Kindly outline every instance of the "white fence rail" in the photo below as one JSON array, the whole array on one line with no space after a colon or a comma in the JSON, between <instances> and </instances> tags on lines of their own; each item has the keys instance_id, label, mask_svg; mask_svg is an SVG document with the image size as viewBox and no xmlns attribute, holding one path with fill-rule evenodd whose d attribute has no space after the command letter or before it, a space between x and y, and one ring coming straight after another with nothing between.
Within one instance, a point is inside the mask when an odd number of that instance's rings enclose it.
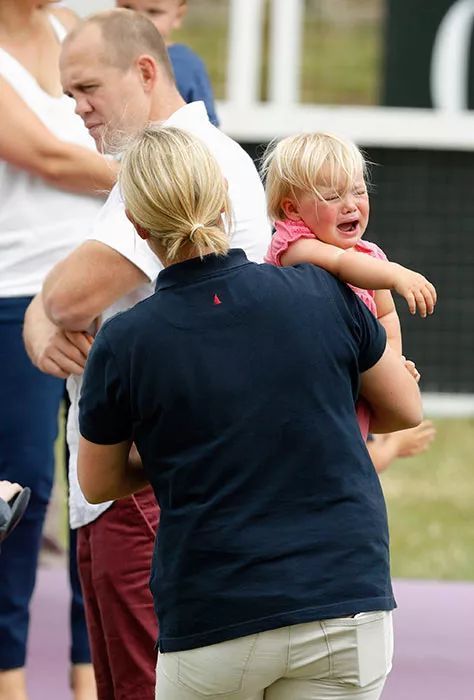
<instances>
[{"instance_id":1,"label":"white fence rail","mask_svg":"<svg viewBox=\"0 0 474 700\"><path fill-rule=\"evenodd\" d=\"M424 413L429 417L448 417L452 418L459 417L474 417L474 395L464 394L448 394L427 393L422 394Z\"/></svg>"},{"instance_id":2,"label":"white fence rail","mask_svg":"<svg viewBox=\"0 0 474 700\"><path fill-rule=\"evenodd\" d=\"M246 142L264 142L300 131L326 130L344 135L360 145L376 147L397 147L439 149L470 151L474 150L474 116L472 112L459 112L455 114L425 109L371 107L319 106L296 104L255 103L245 106L229 102L220 102L217 106L223 129L230 135L238 140Z\"/></svg>"}]
</instances>

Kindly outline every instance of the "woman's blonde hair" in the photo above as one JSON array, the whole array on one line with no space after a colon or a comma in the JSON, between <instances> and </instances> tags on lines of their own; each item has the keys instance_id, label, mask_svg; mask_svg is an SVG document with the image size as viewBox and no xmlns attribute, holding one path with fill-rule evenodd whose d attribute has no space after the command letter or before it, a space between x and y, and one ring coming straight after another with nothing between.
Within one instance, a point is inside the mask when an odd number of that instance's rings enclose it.
<instances>
[{"instance_id":1,"label":"woman's blonde hair","mask_svg":"<svg viewBox=\"0 0 474 700\"><path fill-rule=\"evenodd\" d=\"M282 200L287 197L298 199L302 193L310 193L322 200L321 188L329 189L342 196L352 188L356 180L362 176L366 181L368 176L367 164L363 155L356 145L335 135L321 132L315 132L290 136L280 141L269 144L262 159L261 172L264 178L268 212L273 221L286 217L281 207Z\"/></svg>"},{"instance_id":2,"label":"woman's blonde hair","mask_svg":"<svg viewBox=\"0 0 474 700\"><path fill-rule=\"evenodd\" d=\"M125 151L122 158L119 180L126 207L135 223L148 231L168 264L175 262L183 254L194 252L201 257L207 253L224 254L229 250L229 237L225 230L223 214L229 226L231 211L226 182L219 166L207 147L198 138L177 128L149 126L135 138Z\"/></svg>"}]
</instances>

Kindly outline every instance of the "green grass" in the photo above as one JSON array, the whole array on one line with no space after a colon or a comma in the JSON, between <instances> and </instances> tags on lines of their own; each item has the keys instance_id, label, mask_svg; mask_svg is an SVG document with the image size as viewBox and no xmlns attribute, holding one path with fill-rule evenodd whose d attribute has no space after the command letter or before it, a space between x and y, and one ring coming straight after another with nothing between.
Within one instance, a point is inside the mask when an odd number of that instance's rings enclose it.
<instances>
[{"instance_id":1,"label":"green grass","mask_svg":"<svg viewBox=\"0 0 474 700\"><path fill-rule=\"evenodd\" d=\"M390 523L393 575L398 577L455 580L474 580L474 420L470 419L436 420L437 436L430 450L421 456L400 460L393 464L382 477L382 484L386 497Z\"/></svg>"},{"instance_id":2,"label":"green grass","mask_svg":"<svg viewBox=\"0 0 474 700\"><path fill-rule=\"evenodd\" d=\"M377 27L366 25L352 27L324 24L313 20L305 22L305 27L302 56L301 85L301 102L313 103L355 105L377 104L379 91L379 73L381 66L380 54L381 50L381 34Z\"/></svg>"},{"instance_id":3,"label":"green grass","mask_svg":"<svg viewBox=\"0 0 474 700\"><path fill-rule=\"evenodd\" d=\"M173 34L173 41L177 43L183 43L190 47L199 55L206 65L216 98L225 99L225 88L227 69L228 32L228 20L227 13L221 9L215 16L189 13L189 17L181 30Z\"/></svg>"}]
</instances>

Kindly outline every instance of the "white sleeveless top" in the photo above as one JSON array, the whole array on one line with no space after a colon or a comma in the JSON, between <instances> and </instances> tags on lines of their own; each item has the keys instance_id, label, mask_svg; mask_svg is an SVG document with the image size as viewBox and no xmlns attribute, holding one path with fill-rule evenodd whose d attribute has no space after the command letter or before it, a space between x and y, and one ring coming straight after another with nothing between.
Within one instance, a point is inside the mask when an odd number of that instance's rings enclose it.
<instances>
[{"instance_id":1,"label":"white sleeveless top","mask_svg":"<svg viewBox=\"0 0 474 700\"><path fill-rule=\"evenodd\" d=\"M39 177L28 173L0 159L0 297L29 296L39 292L46 275L55 264L88 236L92 222L103 203L102 198L71 193L55 188ZM30 73L6 51L0 48L0 76L7 81L46 127L59 139L95 150L94 141L89 135L79 116L74 113L74 101L67 96L55 97L44 91ZM54 16L49 17L59 41L63 41L66 31Z\"/></svg>"}]
</instances>

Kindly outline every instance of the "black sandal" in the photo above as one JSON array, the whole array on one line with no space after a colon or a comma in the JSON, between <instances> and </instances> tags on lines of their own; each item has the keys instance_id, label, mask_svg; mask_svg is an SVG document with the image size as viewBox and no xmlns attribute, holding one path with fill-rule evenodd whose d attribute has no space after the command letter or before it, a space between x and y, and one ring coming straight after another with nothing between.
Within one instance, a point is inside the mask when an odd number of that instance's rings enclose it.
<instances>
[{"instance_id":1,"label":"black sandal","mask_svg":"<svg viewBox=\"0 0 474 700\"><path fill-rule=\"evenodd\" d=\"M0 528L0 544L9 535L16 526L22 517L28 505L31 495L31 491L29 487L24 487L21 491L12 498L7 504L10 511L9 516L5 523Z\"/></svg>"}]
</instances>

